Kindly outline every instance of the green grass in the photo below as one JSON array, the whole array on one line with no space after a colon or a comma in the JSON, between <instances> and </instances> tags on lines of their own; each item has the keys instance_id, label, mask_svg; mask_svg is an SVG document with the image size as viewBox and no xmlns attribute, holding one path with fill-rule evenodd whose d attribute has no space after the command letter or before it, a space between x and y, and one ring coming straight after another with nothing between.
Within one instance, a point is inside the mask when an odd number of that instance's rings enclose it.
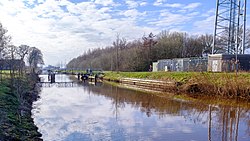
<instances>
[{"instance_id":1,"label":"green grass","mask_svg":"<svg viewBox=\"0 0 250 141\"><path fill-rule=\"evenodd\" d=\"M24 115L22 116L18 115L18 110L20 106L20 103L17 94L15 93L15 89L11 90L10 79L6 78L1 81L0 82L0 139L7 140L32 140L33 137L37 137L41 135L37 132L37 131L30 114L29 115L30 112L26 110ZM29 79L23 79L24 78L20 79L21 81L17 84L22 85L23 90L31 91L33 89L29 85L31 82L27 80ZM28 96L27 93L22 93L25 98L26 104L22 106L27 107L23 109L27 109L32 105L28 105L28 102L31 97Z\"/></svg>"},{"instance_id":2,"label":"green grass","mask_svg":"<svg viewBox=\"0 0 250 141\"><path fill-rule=\"evenodd\" d=\"M194 93L198 93L201 95L221 97L233 99L234 98L238 98L248 100L250 99L250 73L245 72L241 72L236 75L236 73L223 73L201 72L117 72L105 72L105 79L108 79L116 81L122 78L136 78L147 79L164 80L168 80L178 82L180 82L177 89L178 89L178 93L188 93L192 94Z\"/></svg>"},{"instance_id":3,"label":"green grass","mask_svg":"<svg viewBox=\"0 0 250 141\"><path fill-rule=\"evenodd\" d=\"M231 80L233 80L237 77L239 80L240 79L250 80L250 73L238 73L238 75L236 77L236 74L234 73L220 73L202 72L117 72L119 73L115 72L106 71L105 73L105 77L108 78L116 80L116 79L125 78L136 78L147 79L166 80L173 80L177 82L185 82L192 79L200 77L206 78L217 83L221 83L223 80L223 79L227 78Z\"/></svg>"},{"instance_id":4,"label":"green grass","mask_svg":"<svg viewBox=\"0 0 250 141\"><path fill-rule=\"evenodd\" d=\"M191 72L117 72L105 72L105 77L108 78L113 79L128 78L134 78L149 79L166 80L182 81L186 81L186 80L191 78L192 76L196 74L197 73Z\"/></svg>"}]
</instances>

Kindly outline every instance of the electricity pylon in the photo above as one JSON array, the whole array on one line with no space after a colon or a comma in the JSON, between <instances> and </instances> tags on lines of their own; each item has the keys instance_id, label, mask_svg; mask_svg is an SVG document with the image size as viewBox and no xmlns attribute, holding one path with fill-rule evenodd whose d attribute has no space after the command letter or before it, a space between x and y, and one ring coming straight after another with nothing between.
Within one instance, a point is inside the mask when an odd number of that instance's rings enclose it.
<instances>
[{"instance_id":1,"label":"electricity pylon","mask_svg":"<svg viewBox=\"0 0 250 141\"><path fill-rule=\"evenodd\" d=\"M216 9L215 25L214 30L213 45L212 50L212 54L217 53L238 54L244 54L245 47L245 43L246 21L246 10L247 0L217 0ZM220 50L220 52L217 51Z\"/></svg>"}]
</instances>

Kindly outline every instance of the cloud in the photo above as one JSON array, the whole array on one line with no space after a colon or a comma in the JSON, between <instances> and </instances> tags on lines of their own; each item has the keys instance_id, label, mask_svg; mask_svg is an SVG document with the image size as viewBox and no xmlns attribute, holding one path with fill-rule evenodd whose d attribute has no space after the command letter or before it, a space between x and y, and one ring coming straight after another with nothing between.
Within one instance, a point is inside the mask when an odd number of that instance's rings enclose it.
<instances>
[{"instance_id":1,"label":"cloud","mask_svg":"<svg viewBox=\"0 0 250 141\"><path fill-rule=\"evenodd\" d=\"M125 2L128 6L128 8L135 8L139 6L139 3L135 1L131 0L126 0Z\"/></svg>"},{"instance_id":2,"label":"cloud","mask_svg":"<svg viewBox=\"0 0 250 141\"><path fill-rule=\"evenodd\" d=\"M186 9L190 9L191 10L196 8L202 5L200 4L202 3L191 3L189 4L183 8Z\"/></svg>"},{"instance_id":3,"label":"cloud","mask_svg":"<svg viewBox=\"0 0 250 141\"><path fill-rule=\"evenodd\" d=\"M160 6L164 4L165 1L166 3L166 0L156 0L153 5L158 6Z\"/></svg>"},{"instance_id":4,"label":"cloud","mask_svg":"<svg viewBox=\"0 0 250 141\"><path fill-rule=\"evenodd\" d=\"M166 3L166 0L158 0L152 5L156 6L165 7L173 8L177 8L181 10L192 10L197 8L203 4L199 3L191 3L186 5L181 3Z\"/></svg>"},{"instance_id":5,"label":"cloud","mask_svg":"<svg viewBox=\"0 0 250 141\"><path fill-rule=\"evenodd\" d=\"M184 5L183 4L177 3L170 4L168 3L163 6L174 8L180 8Z\"/></svg>"},{"instance_id":6,"label":"cloud","mask_svg":"<svg viewBox=\"0 0 250 141\"><path fill-rule=\"evenodd\" d=\"M149 3L145 2L140 2L139 5L141 6L145 6Z\"/></svg>"},{"instance_id":7,"label":"cloud","mask_svg":"<svg viewBox=\"0 0 250 141\"><path fill-rule=\"evenodd\" d=\"M193 24L194 29L193 31L197 34L201 34L208 33L212 34L214 29L214 23L215 17L212 11L214 10L212 9L210 10L209 10L205 13L204 13L199 17L203 17L201 18L203 19L195 21Z\"/></svg>"},{"instance_id":8,"label":"cloud","mask_svg":"<svg viewBox=\"0 0 250 141\"><path fill-rule=\"evenodd\" d=\"M124 12L123 10L123 15L127 17L137 18L138 16L142 16L146 14L146 12L142 13L138 12L138 10L134 9L130 9L132 10L128 10Z\"/></svg>"},{"instance_id":9,"label":"cloud","mask_svg":"<svg viewBox=\"0 0 250 141\"><path fill-rule=\"evenodd\" d=\"M113 5L114 5L114 4L113 0L95 0L94 3L99 4L104 6Z\"/></svg>"},{"instance_id":10,"label":"cloud","mask_svg":"<svg viewBox=\"0 0 250 141\"><path fill-rule=\"evenodd\" d=\"M207 17L206 19L200 21L194 22L194 26L196 27L196 31L195 29L196 33L202 34L201 33L205 34L203 33L211 33L213 32L214 24L214 18L216 17L212 16L209 16L211 17Z\"/></svg>"},{"instance_id":11,"label":"cloud","mask_svg":"<svg viewBox=\"0 0 250 141\"><path fill-rule=\"evenodd\" d=\"M142 35L152 32L156 34L162 30L170 30L200 32L209 32L211 27L213 29L213 22L212 18L214 13L212 8L206 8L205 3L192 3L188 4L180 3L167 3L170 1L164 0L157 0L150 2L143 0L134 1L132 0L117 1L111 0L88 0L80 2L73 2L69 0L17 0L13 1L5 0L1 0L0 3L0 22L9 30L9 34L13 37L12 43L18 46L21 44L25 44L38 47L44 53L45 63L56 64L61 61L59 57L67 58L67 60L78 56L87 50L102 46L103 47L111 45L117 33L129 40L141 38ZM202 10L207 11L209 12L203 12Z\"/></svg>"},{"instance_id":12,"label":"cloud","mask_svg":"<svg viewBox=\"0 0 250 141\"><path fill-rule=\"evenodd\" d=\"M162 12L160 14L160 21L159 19L154 21L149 22L150 24L163 27L167 27L180 25L184 23L186 23L192 19L194 17L190 16L176 13L171 12L167 10L162 10Z\"/></svg>"},{"instance_id":13,"label":"cloud","mask_svg":"<svg viewBox=\"0 0 250 141\"><path fill-rule=\"evenodd\" d=\"M133 9L138 7L141 6L146 6L148 3L144 1L138 1L130 0L126 0L125 2L127 5L129 9Z\"/></svg>"}]
</instances>

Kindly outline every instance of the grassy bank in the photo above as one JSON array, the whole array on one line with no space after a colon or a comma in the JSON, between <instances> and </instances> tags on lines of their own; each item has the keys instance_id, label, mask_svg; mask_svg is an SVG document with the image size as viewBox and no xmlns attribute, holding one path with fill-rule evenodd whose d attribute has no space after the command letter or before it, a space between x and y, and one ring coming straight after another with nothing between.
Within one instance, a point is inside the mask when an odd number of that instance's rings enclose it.
<instances>
[{"instance_id":1,"label":"grassy bank","mask_svg":"<svg viewBox=\"0 0 250 141\"><path fill-rule=\"evenodd\" d=\"M114 81L118 81L122 78L131 78L152 79L170 81L176 82L177 91L174 92L179 93L184 93L188 94L192 96L200 96L198 95L212 96L226 98L237 98L241 99L250 100L250 73L238 73L237 75L234 73L220 73L198 72L118 72L120 73L114 72L105 72L105 78Z\"/></svg>"},{"instance_id":2,"label":"grassy bank","mask_svg":"<svg viewBox=\"0 0 250 141\"><path fill-rule=\"evenodd\" d=\"M37 94L38 94L37 90L35 90L35 79L30 76L29 77L27 76L28 77L16 78L11 80L10 78L6 77L0 82L0 141L9 140L41 140L37 137L40 137L42 135L37 131L37 127L34 125L33 120L31 117L32 102L37 98Z\"/></svg>"}]
</instances>

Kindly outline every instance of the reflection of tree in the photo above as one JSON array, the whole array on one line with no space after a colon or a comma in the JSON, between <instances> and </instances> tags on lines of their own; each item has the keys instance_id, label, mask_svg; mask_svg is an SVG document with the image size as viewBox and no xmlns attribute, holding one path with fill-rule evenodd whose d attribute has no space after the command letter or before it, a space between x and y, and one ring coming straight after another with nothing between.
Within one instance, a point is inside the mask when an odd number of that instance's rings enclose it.
<instances>
[{"instance_id":1,"label":"reflection of tree","mask_svg":"<svg viewBox=\"0 0 250 141\"><path fill-rule=\"evenodd\" d=\"M126 89L123 89L108 85L104 84L101 89L96 87L90 87L91 91L112 100L112 103L114 107L114 113L119 117L119 110L124 109L127 103L131 104L133 108L140 109L141 113L145 113L148 117L154 114L159 116L159 118L163 118L170 115L173 116L182 116L186 119L188 119L196 124L207 124L208 132L208 140L237 140L238 134L242 132L243 128L241 127L239 130L239 122L246 122L246 134L250 134L249 130L250 126L249 110L241 108L237 108L224 106L209 106L202 103L195 103L175 100L171 99L143 93Z\"/></svg>"},{"instance_id":2,"label":"reflection of tree","mask_svg":"<svg viewBox=\"0 0 250 141\"><path fill-rule=\"evenodd\" d=\"M125 104L122 100L119 94L118 95L118 90L117 92L118 88L116 86L115 89L115 93L114 91L115 98L113 102L111 103L116 107L112 108L114 109L113 113L115 114L117 120L119 113L119 108L122 108L120 109L125 108ZM113 90L113 88L111 85L111 90Z\"/></svg>"},{"instance_id":3,"label":"reflection of tree","mask_svg":"<svg viewBox=\"0 0 250 141\"><path fill-rule=\"evenodd\" d=\"M151 95L147 95L147 97L146 101L143 101L141 105L141 111L147 113L145 114L149 117L152 115L152 111L151 110L155 107L151 107L151 98L149 97L153 97Z\"/></svg>"}]
</instances>

